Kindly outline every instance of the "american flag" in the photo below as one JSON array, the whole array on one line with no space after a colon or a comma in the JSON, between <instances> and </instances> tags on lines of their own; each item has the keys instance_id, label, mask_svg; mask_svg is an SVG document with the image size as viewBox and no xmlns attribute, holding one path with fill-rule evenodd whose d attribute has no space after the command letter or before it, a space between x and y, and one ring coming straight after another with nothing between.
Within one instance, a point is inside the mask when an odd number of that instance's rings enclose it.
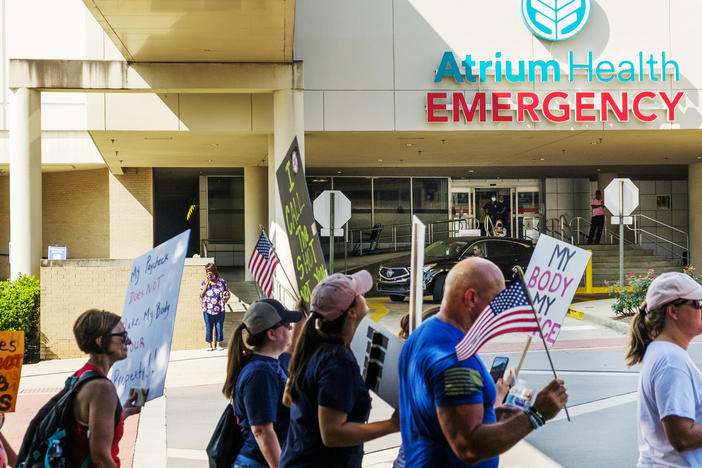
<instances>
[{"instance_id":1,"label":"american flag","mask_svg":"<svg viewBox=\"0 0 702 468\"><path fill-rule=\"evenodd\" d=\"M484 343L500 335L515 332L538 332L538 326L532 306L526 294L523 282L515 279L506 289L501 292L485 307L464 337L455 347L459 361L468 359L476 353Z\"/></svg>"},{"instance_id":2,"label":"american flag","mask_svg":"<svg viewBox=\"0 0 702 468\"><path fill-rule=\"evenodd\" d=\"M267 297L271 296L273 285L273 274L276 267L279 263L279 260L264 230L260 236L250 258L248 265L250 271Z\"/></svg>"}]
</instances>

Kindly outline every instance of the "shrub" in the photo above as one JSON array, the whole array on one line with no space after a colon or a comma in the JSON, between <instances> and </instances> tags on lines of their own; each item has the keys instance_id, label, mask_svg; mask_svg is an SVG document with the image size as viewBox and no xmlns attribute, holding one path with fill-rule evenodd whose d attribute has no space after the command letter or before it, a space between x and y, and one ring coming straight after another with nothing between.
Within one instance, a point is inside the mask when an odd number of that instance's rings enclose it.
<instances>
[{"instance_id":1,"label":"shrub","mask_svg":"<svg viewBox=\"0 0 702 468\"><path fill-rule=\"evenodd\" d=\"M35 277L22 275L17 280L0 282L0 331L6 331L10 330L17 331L21 330L25 332L25 356L31 358L38 353L38 339L40 292L40 283Z\"/></svg>"},{"instance_id":2,"label":"shrub","mask_svg":"<svg viewBox=\"0 0 702 468\"><path fill-rule=\"evenodd\" d=\"M633 315L637 312L640 305L645 299L648 287L655 277L653 269L649 269L646 275L635 275L628 273L625 279L626 283L623 291L621 295L619 293L619 281L608 286L608 291L610 295L616 297L616 301L611 306L616 316L629 316ZM702 284L702 276L694 276L695 268L692 266L686 266L682 271L695 279L698 283Z\"/></svg>"}]
</instances>

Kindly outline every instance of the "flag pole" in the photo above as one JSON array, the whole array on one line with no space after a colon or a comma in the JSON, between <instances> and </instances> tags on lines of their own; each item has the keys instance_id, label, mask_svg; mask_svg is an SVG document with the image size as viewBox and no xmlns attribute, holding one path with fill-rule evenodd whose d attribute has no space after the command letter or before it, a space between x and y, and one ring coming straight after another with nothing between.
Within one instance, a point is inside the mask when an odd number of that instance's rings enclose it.
<instances>
[{"instance_id":1,"label":"flag pole","mask_svg":"<svg viewBox=\"0 0 702 468\"><path fill-rule=\"evenodd\" d=\"M520 266L514 266L513 271L517 273L522 281L527 298L529 302L532 307L532 311L534 315L546 354L553 373L555 379L559 378L558 377L553 364L548 347L545 340L540 323L537 316L536 311L533 306L533 302L529 291L524 282L524 272ZM571 421L568 410L566 405L564 403L564 408L567 418L569 422ZM529 339L527 343L527 349L531 342ZM526 355L526 348L524 353Z\"/></svg>"},{"instance_id":2,"label":"flag pole","mask_svg":"<svg viewBox=\"0 0 702 468\"><path fill-rule=\"evenodd\" d=\"M288 276L284 268L281 265L281 269L283 273L283 274L291 288L291 289L296 300L298 301L300 300L300 296L296 289L293 285ZM259 225L259 229L264 233L265 233L265 229L260 223ZM270 238L270 237L267 236L270 243L275 250L275 246Z\"/></svg>"}]
</instances>

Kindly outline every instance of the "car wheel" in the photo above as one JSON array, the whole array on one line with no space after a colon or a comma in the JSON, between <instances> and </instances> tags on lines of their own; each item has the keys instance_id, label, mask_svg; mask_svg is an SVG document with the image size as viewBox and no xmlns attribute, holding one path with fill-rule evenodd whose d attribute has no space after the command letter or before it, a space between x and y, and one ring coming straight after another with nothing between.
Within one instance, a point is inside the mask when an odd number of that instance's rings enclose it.
<instances>
[{"instance_id":1,"label":"car wheel","mask_svg":"<svg viewBox=\"0 0 702 468\"><path fill-rule=\"evenodd\" d=\"M445 274L441 274L434 280L433 285L433 302L436 304L440 304L443 298L444 289L444 285L446 276Z\"/></svg>"},{"instance_id":2,"label":"car wheel","mask_svg":"<svg viewBox=\"0 0 702 468\"><path fill-rule=\"evenodd\" d=\"M406 296L398 295L389 295L390 300L394 302L400 302L404 301L405 297Z\"/></svg>"}]
</instances>

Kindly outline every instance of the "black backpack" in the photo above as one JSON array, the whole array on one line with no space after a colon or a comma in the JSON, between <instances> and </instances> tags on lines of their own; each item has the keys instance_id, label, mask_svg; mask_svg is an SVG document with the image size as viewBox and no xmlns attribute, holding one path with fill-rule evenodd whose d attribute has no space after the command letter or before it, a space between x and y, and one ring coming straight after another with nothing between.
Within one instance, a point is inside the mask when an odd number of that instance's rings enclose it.
<instances>
[{"instance_id":1,"label":"black backpack","mask_svg":"<svg viewBox=\"0 0 702 468\"><path fill-rule=\"evenodd\" d=\"M17 459L17 468L80 468L87 467L90 463L90 455L80 467L73 467L70 460L70 444L73 419L73 400L79 388L86 382L94 379L107 377L98 371L87 370L79 378L74 374L66 380L65 387L42 407L30 423L23 440ZM118 404L115 414L115 428L121 417L121 405Z\"/></svg>"},{"instance_id":2,"label":"black backpack","mask_svg":"<svg viewBox=\"0 0 702 468\"><path fill-rule=\"evenodd\" d=\"M209 468L230 468L244 444L244 439L241 427L238 424L238 419L233 409L231 401L225 409L215 429L206 449L209 461Z\"/></svg>"}]
</instances>

